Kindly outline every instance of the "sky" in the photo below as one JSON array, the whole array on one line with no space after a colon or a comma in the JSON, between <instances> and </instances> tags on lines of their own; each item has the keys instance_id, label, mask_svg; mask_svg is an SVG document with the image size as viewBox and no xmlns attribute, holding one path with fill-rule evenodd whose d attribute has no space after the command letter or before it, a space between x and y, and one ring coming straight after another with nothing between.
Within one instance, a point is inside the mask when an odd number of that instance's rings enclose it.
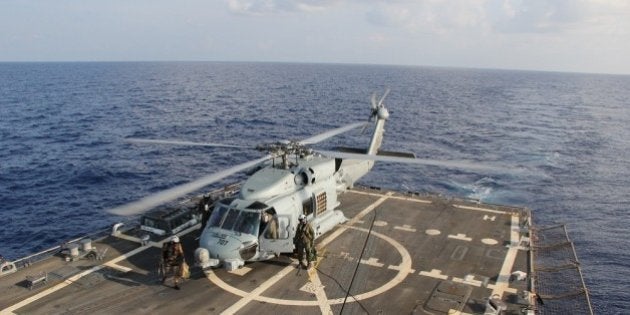
<instances>
[{"instance_id":1,"label":"sky","mask_svg":"<svg viewBox=\"0 0 630 315\"><path fill-rule=\"evenodd\" d=\"M242 61L375 64L532 70L598 73L630 74L630 0L294 0L54 0L0 0L0 61Z\"/></svg>"}]
</instances>

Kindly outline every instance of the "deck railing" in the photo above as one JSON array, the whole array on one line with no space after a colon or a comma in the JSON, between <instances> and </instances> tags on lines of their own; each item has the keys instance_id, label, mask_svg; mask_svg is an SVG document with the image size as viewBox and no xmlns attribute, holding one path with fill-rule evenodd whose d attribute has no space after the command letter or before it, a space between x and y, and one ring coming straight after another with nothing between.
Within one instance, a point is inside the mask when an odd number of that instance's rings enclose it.
<instances>
[{"instance_id":1,"label":"deck railing","mask_svg":"<svg viewBox=\"0 0 630 315\"><path fill-rule=\"evenodd\" d=\"M536 314L585 314L592 315L593 312L589 296L573 244L570 240L565 225L558 225L542 228L532 228L531 233L531 251L533 258L534 275L533 279L536 308Z\"/></svg>"}]
</instances>

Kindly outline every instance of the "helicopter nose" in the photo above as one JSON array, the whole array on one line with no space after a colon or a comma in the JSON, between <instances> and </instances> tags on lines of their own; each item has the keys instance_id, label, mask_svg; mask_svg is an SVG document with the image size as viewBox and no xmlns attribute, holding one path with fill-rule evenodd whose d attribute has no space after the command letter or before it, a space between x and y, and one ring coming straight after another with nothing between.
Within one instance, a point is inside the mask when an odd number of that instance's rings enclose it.
<instances>
[{"instance_id":1,"label":"helicopter nose","mask_svg":"<svg viewBox=\"0 0 630 315\"><path fill-rule=\"evenodd\" d=\"M214 258L222 260L228 259L239 258L239 248L240 243L230 239L224 238L210 238L206 243L204 247L208 249L210 258Z\"/></svg>"},{"instance_id":2,"label":"helicopter nose","mask_svg":"<svg viewBox=\"0 0 630 315\"><path fill-rule=\"evenodd\" d=\"M241 233L233 233L232 231L212 230L205 230L201 236L199 244L200 248L205 250L207 255L206 261L220 262L225 265L231 261L239 261L243 263L246 261L255 260L258 255L258 236Z\"/></svg>"}]
</instances>

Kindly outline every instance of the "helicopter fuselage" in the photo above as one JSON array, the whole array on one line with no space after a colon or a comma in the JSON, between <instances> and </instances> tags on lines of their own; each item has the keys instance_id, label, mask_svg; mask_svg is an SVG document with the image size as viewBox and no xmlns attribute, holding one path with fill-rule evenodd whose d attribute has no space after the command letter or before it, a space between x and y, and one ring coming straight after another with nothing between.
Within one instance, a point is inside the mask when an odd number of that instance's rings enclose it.
<instances>
[{"instance_id":1,"label":"helicopter fuselage","mask_svg":"<svg viewBox=\"0 0 630 315\"><path fill-rule=\"evenodd\" d=\"M306 157L298 157L295 165L285 168L279 163L273 163L253 174L242 186L237 198L226 198L218 201L200 237L200 246L196 253L198 263L203 267L212 267L229 260L241 266L245 261L264 260L294 250L293 239L298 222L298 216L304 213L314 229L316 238L330 230L335 226L347 220L341 211L335 210L338 205L337 196L339 190L345 190L347 185L343 182L339 171L341 164L334 159L311 155ZM367 161L360 161L366 164L364 168L367 173Z\"/></svg>"},{"instance_id":2,"label":"helicopter fuselage","mask_svg":"<svg viewBox=\"0 0 630 315\"><path fill-rule=\"evenodd\" d=\"M329 231L339 224L348 221L340 210L335 210L339 204L337 195L352 187L357 180L369 172L375 161L332 158L312 154L312 150L302 150L300 142L290 142L286 144L279 143L266 147L276 154L269 164L252 175L243 185L237 198L228 198L218 201L200 237L200 246L195 253L197 264L204 268L217 266L228 261L231 267L243 265L247 261L252 261L269 259L280 254L293 252L295 246L293 241L298 223L298 216L304 214L314 230L316 238ZM373 94L371 119L375 118L375 128L369 145L364 154L373 156L377 154L382 142L385 122L390 114L382 104L384 97L377 103ZM313 138L318 141L320 136Z\"/></svg>"}]
</instances>

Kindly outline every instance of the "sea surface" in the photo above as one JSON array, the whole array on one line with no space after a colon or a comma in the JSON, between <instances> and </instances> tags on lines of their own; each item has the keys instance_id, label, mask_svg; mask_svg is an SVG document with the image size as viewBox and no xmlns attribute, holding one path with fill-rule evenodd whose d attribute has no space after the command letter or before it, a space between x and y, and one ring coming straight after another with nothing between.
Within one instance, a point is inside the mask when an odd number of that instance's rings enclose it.
<instances>
[{"instance_id":1,"label":"sea surface","mask_svg":"<svg viewBox=\"0 0 630 315\"><path fill-rule=\"evenodd\" d=\"M484 202L524 206L533 210L535 224L545 226L567 222L597 314L621 314L630 312L630 247L628 227L630 223L630 76L396 66L312 64L182 62L178 63L131 62L127 63L0 63L0 255L12 260L119 222L107 209L261 156L256 150L130 144L125 138L172 139L252 145L287 139L300 139L352 122L368 120L371 93L392 89L385 101L391 115L386 127L384 149L414 152L420 158L468 161L504 169L500 171L481 171L379 162L360 183L407 191L439 193L449 196L477 198ZM330 149L336 146L367 146L369 134L356 130L321 143L316 148ZM218 187L245 177L238 174L214 185Z\"/></svg>"}]
</instances>

